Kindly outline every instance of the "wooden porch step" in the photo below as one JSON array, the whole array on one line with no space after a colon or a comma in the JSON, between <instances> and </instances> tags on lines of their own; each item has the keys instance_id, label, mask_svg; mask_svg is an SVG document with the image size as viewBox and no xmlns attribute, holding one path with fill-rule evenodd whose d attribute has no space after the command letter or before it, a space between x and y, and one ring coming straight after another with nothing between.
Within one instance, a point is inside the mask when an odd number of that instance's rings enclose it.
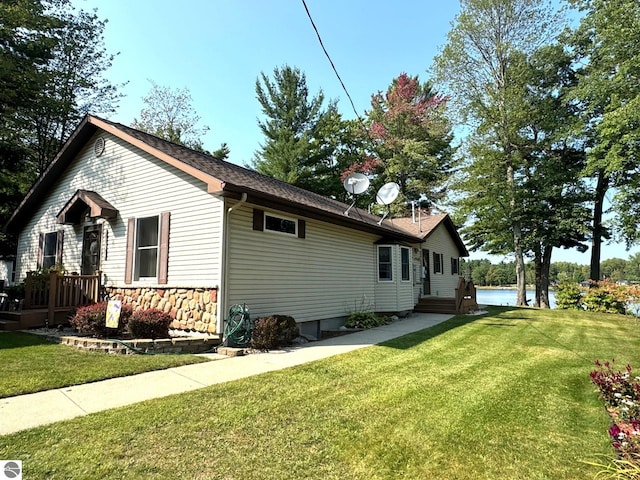
<instances>
[{"instance_id":1,"label":"wooden porch step","mask_svg":"<svg viewBox=\"0 0 640 480\"><path fill-rule=\"evenodd\" d=\"M20 322L15 320L4 320L0 319L0 331L16 331L21 329Z\"/></svg>"},{"instance_id":2,"label":"wooden porch step","mask_svg":"<svg viewBox=\"0 0 640 480\"><path fill-rule=\"evenodd\" d=\"M0 323L0 330L6 330L10 329L17 330L43 327L47 326L48 313L48 309L28 309L19 311L0 311ZM48 325L51 326L67 323L67 319L68 313L73 309L67 308L55 309L54 317L54 321Z\"/></svg>"},{"instance_id":3,"label":"wooden porch step","mask_svg":"<svg viewBox=\"0 0 640 480\"><path fill-rule=\"evenodd\" d=\"M455 298L425 297L427 298L421 298L418 303L414 308L414 312L427 313L436 313L457 314L456 309Z\"/></svg>"}]
</instances>

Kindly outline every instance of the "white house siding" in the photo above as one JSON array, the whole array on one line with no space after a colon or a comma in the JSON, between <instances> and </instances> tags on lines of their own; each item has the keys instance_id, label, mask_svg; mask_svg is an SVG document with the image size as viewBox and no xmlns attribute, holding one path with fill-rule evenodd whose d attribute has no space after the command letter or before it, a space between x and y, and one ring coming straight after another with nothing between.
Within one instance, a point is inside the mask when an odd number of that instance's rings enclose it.
<instances>
[{"instance_id":1,"label":"white house siding","mask_svg":"<svg viewBox=\"0 0 640 480\"><path fill-rule=\"evenodd\" d=\"M221 237L223 201L207 193L205 184L110 134L102 133L107 148L99 158L94 155L92 138L69 166L48 193L20 235L17 256L18 277L22 280L28 271L37 269L38 239L41 232L64 230L63 264L67 271L80 271L83 226L58 225L55 217L78 189L94 190L120 211L116 220L99 220L103 225L103 239L101 247L101 268L106 275L107 286L124 286L127 218L153 216L165 211L171 212L168 275L168 284L164 287L217 287L220 282ZM130 286L146 286L151 282L135 282Z\"/></svg>"},{"instance_id":2,"label":"white house siding","mask_svg":"<svg viewBox=\"0 0 640 480\"><path fill-rule=\"evenodd\" d=\"M344 317L348 312L367 305L374 306L373 276L376 271L374 252L376 236L305 218L306 224L306 238L298 238L294 236L266 231L253 231L253 206L245 205L231 212L228 244L227 307L236 304L245 304L249 307L252 318L274 314L290 315L298 322L303 322ZM289 214L280 214L289 218L297 218ZM266 213L277 213L264 209Z\"/></svg>"},{"instance_id":3,"label":"white house siding","mask_svg":"<svg viewBox=\"0 0 640 480\"><path fill-rule=\"evenodd\" d=\"M376 312L399 312L412 310L415 305L413 291L413 279L414 275L412 263L410 266L410 281L402 281L401 258L401 247L398 245L380 245L381 246L392 246L392 281L382 281L378 279L377 262L377 248L375 253L376 269L374 277L375 286ZM413 257L412 248L408 247L410 263Z\"/></svg>"},{"instance_id":4,"label":"white house siding","mask_svg":"<svg viewBox=\"0 0 640 480\"><path fill-rule=\"evenodd\" d=\"M445 226L441 224L436 229L426 240L421 247L423 249L428 249L431 257L429 262L431 271L430 272L431 295L450 298L455 297L455 290L458 284L459 278L459 274L452 274L451 269L451 258L459 258L459 252ZM433 273L433 253L443 254L443 269L444 273Z\"/></svg>"}]
</instances>

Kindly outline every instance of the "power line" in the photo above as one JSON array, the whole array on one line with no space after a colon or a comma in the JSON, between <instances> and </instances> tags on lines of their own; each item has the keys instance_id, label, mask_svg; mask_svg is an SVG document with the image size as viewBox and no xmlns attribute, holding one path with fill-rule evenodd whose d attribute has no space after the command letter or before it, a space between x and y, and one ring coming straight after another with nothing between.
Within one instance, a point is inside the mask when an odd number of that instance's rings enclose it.
<instances>
[{"instance_id":1,"label":"power line","mask_svg":"<svg viewBox=\"0 0 640 480\"><path fill-rule=\"evenodd\" d=\"M309 10L305 0L301 0L312 26L317 36L319 42L322 48L325 55L329 61L333 70L339 81L349 101L356 116L362 124L364 120L361 118L349 93L336 68L329 54L324 45L323 41L312 17Z\"/></svg>"}]
</instances>

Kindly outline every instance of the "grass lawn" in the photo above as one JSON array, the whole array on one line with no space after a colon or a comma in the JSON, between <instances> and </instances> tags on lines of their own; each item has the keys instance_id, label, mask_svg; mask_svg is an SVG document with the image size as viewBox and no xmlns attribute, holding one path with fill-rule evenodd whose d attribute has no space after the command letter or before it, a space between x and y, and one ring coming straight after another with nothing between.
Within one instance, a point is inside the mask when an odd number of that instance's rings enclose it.
<instances>
[{"instance_id":1,"label":"grass lawn","mask_svg":"<svg viewBox=\"0 0 640 480\"><path fill-rule=\"evenodd\" d=\"M50 342L36 335L22 332L0 332L0 398L84 383L198 362L207 360L191 355L112 355L95 352L83 352L70 347Z\"/></svg>"},{"instance_id":2,"label":"grass lawn","mask_svg":"<svg viewBox=\"0 0 640 480\"><path fill-rule=\"evenodd\" d=\"M0 458L22 460L26 479L160 478L232 479L589 479L599 470L585 461L602 461L601 455L613 455L607 432L610 421L588 377L595 359L614 359L622 365L629 362L640 370L640 326L637 320L619 316L497 307L489 315L457 317L436 327L355 352L283 370L0 437Z\"/></svg>"}]
</instances>

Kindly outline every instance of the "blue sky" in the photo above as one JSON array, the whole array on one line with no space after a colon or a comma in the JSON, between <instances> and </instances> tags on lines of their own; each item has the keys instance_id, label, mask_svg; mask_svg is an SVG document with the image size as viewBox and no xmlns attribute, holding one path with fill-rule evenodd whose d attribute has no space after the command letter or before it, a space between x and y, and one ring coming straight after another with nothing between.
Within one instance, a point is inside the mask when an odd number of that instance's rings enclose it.
<instances>
[{"instance_id":1,"label":"blue sky","mask_svg":"<svg viewBox=\"0 0 640 480\"><path fill-rule=\"evenodd\" d=\"M345 118L353 118L355 114L319 43L300 0L73 0L74 6L87 10L97 8L99 17L109 19L105 31L105 46L110 53L120 52L106 76L114 83L129 82L121 90L125 95L117 112L109 119L129 125L143 107L142 98L151 88L150 80L165 87L189 89L195 110L210 131L204 139L204 148L215 149L224 141L231 149L230 162L248 164L263 139L256 122L262 113L255 95L255 81L262 71L271 77L274 67L288 65L297 67L305 73L310 93L315 95L321 88L327 98L339 100L338 107ZM452 21L459 10L459 3L454 0L402 0L394 3L369 0L307 0L307 5L328 51L360 114L369 108L371 95L386 88L402 72L428 79L428 72L433 58L444 44ZM556 249L553 259L588 264L590 255ZM629 253L621 245L604 247L603 258L627 258Z\"/></svg>"}]
</instances>

